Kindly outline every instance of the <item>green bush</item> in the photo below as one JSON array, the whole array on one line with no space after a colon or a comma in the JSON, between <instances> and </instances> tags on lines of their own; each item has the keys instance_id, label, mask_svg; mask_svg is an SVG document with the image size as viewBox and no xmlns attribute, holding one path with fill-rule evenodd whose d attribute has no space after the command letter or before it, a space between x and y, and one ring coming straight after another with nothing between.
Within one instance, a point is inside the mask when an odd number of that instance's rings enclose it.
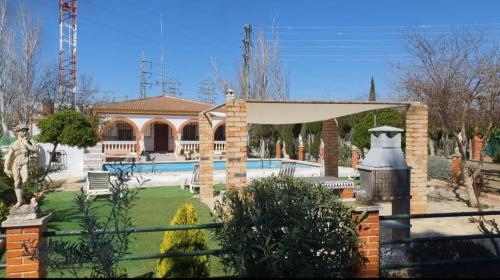
<instances>
[{"instance_id":1,"label":"green bush","mask_svg":"<svg viewBox=\"0 0 500 280\"><path fill-rule=\"evenodd\" d=\"M209 276L209 261L208 256L195 256L191 257L162 258L158 261L157 272L157 277L162 278L197 278ZM182 231L169 231L165 233L163 242L160 247L160 253L175 252L189 252L208 249L207 242L201 230L184 230ZM198 223L194 208L191 204L183 204L178 209L170 225L190 225Z\"/></svg>"},{"instance_id":2,"label":"green bush","mask_svg":"<svg viewBox=\"0 0 500 280\"><path fill-rule=\"evenodd\" d=\"M435 179L447 181L451 181L451 164L450 160L443 157L435 156L429 156L428 159L428 179Z\"/></svg>"},{"instance_id":3,"label":"green bush","mask_svg":"<svg viewBox=\"0 0 500 280\"><path fill-rule=\"evenodd\" d=\"M224 223L223 227L215 231L215 238L220 244L222 252L220 258L226 273L235 272L241 276L259 277L336 277L348 275L351 268L363 261L357 249L358 245L357 227L360 222L353 220L351 210L341 202L332 190L295 178L279 178L273 177L255 180L242 190L229 189L224 196L222 202L216 202L214 211L218 219Z\"/></svg>"}]
</instances>

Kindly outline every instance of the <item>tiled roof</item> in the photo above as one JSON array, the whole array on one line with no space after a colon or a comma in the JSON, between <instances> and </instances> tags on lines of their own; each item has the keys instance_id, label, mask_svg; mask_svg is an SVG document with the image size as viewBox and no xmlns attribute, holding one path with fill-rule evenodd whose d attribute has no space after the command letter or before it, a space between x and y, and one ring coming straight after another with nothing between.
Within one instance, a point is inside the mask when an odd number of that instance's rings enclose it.
<instances>
[{"instance_id":1,"label":"tiled roof","mask_svg":"<svg viewBox=\"0 0 500 280\"><path fill-rule=\"evenodd\" d=\"M182 98L167 96L157 96L155 97L150 97L142 99L129 100L121 102L98 105L92 106L92 111L98 113L131 113L154 114L197 114L213 107L216 105L196 101Z\"/></svg>"}]
</instances>

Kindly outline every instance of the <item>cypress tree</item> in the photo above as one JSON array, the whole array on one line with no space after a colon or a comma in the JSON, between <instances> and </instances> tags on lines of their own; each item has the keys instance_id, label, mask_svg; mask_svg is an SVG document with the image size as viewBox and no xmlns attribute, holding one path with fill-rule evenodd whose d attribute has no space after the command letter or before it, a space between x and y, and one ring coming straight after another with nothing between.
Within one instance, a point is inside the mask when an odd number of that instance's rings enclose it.
<instances>
[{"instance_id":1,"label":"cypress tree","mask_svg":"<svg viewBox=\"0 0 500 280\"><path fill-rule=\"evenodd\" d=\"M371 82L371 86L370 90L369 99L367 100L372 101L376 101L376 97L375 86L373 77L372 76Z\"/></svg>"}]
</instances>

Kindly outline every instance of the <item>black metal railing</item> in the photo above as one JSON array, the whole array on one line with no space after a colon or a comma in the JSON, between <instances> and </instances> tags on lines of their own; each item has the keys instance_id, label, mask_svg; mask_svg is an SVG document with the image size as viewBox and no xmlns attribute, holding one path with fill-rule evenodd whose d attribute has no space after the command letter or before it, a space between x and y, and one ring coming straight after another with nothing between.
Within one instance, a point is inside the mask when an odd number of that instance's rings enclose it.
<instances>
[{"instance_id":1,"label":"black metal railing","mask_svg":"<svg viewBox=\"0 0 500 280\"><path fill-rule=\"evenodd\" d=\"M453 265L479 263L500 262L500 256L495 257L473 258L454 260L433 261L414 263L390 264L385 264L380 266L380 270L403 269L436 266ZM395 240L388 240L380 241L380 246L388 245L405 244L428 242L441 241L473 240L484 239L489 239L500 238L500 234L471 234L469 235L443 236L437 236L401 239ZM394 215L380 216L380 220L390 220L413 219L442 218L458 217L483 216L500 215L500 211L481 211L483 212L474 211L472 212L455 212L439 213L421 214L399 215Z\"/></svg>"},{"instance_id":2,"label":"black metal railing","mask_svg":"<svg viewBox=\"0 0 500 280\"><path fill-rule=\"evenodd\" d=\"M106 232L100 231L98 233L110 234L121 233L142 233L186 230L203 229L216 229L222 227L223 223L212 223L210 224L184 225L174 226L143 227L141 228L132 227L117 231L110 231ZM187 252L150 253L128 255L122 258L123 261L134 260L155 259L171 257L201 256L206 255L211 255L215 256L220 253L220 249L213 249L209 250L202 250ZM42 233L43 236L48 238L52 237L79 236L88 233L78 230L74 231L47 231ZM0 269L6 269L6 264L4 263L0 263ZM7 234L0 234L0 239L5 239Z\"/></svg>"}]
</instances>

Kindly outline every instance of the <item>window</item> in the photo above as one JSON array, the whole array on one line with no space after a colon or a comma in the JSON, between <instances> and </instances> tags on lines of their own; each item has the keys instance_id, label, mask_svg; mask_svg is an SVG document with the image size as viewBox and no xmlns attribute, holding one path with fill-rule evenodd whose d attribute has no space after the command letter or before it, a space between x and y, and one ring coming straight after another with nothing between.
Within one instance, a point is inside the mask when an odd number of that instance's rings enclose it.
<instances>
[{"instance_id":1,"label":"window","mask_svg":"<svg viewBox=\"0 0 500 280\"><path fill-rule=\"evenodd\" d=\"M184 127L182 133L182 140L194 141L198 141L199 140L198 129L198 124L189 124Z\"/></svg>"}]
</instances>

